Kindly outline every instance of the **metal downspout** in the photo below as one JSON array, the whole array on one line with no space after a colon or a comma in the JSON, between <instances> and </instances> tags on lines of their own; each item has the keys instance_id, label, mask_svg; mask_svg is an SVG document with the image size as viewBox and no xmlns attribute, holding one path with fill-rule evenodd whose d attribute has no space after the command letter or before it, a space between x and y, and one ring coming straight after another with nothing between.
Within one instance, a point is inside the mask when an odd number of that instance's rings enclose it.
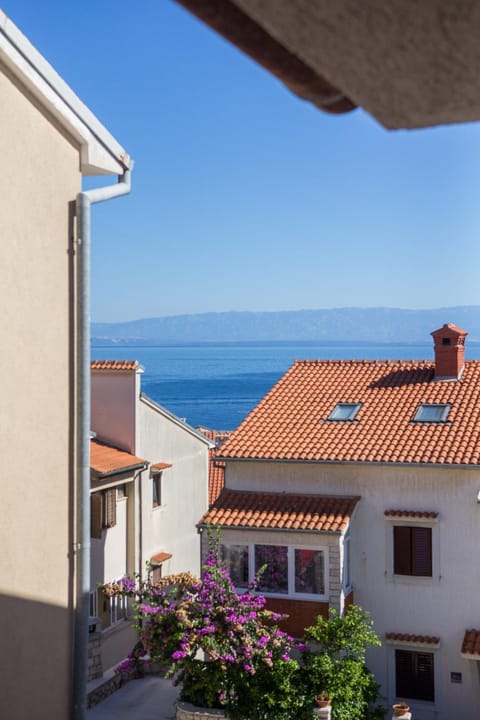
<instances>
[{"instance_id":1,"label":"metal downspout","mask_svg":"<svg viewBox=\"0 0 480 720\"><path fill-rule=\"evenodd\" d=\"M76 587L75 592L72 697L71 716L73 720L85 720L87 705L88 652L90 573L90 425L91 418L90 385L90 209L92 204L108 200L129 193L131 186L131 170L126 170L123 175L118 177L118 184L78 193L76 201L77 233L76 242L77 264L76 327L76 400L77 405L76 450L75 532L74 547Z\"/></svg>"}]
</instances>

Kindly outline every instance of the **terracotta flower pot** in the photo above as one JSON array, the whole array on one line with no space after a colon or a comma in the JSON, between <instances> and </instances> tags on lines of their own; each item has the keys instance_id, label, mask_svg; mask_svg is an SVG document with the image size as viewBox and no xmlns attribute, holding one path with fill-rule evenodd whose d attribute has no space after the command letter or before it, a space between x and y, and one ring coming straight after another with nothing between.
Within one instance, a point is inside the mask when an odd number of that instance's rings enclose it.
<instances>
[{"instance_id":1,"label":"terracotta flower pot","mask_svg":"<svg viewBox=\"0 0 480 720\"><path fill-rule=\"evenodd\" d=\"M328 698L321 698L317 696L315 699L316 705L321 708L324 708L330 705L332 699Z\"/></svg>"},{"instance_id":2,"label":"terracotta flower pot","mask_svg":"<svg viewBox=\"0 0 480 720\"><path fill-rule=\"evenodd\" d=\"M401 716L407 713L410 709L410 707L406 704L394 704L393 707L394 714L397 716Z\"/></svg>"}]
</instances>

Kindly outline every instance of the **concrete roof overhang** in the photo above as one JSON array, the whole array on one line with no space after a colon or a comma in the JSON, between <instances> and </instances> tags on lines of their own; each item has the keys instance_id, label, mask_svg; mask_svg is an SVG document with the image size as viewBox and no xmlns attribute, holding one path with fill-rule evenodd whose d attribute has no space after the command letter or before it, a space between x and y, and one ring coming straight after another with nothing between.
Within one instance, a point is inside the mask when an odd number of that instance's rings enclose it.
<instances>
[{"instance_id":1,"label":"concrete roof overhang","mask_svg":"<svg viewBox=\"0 0 480 720\"><path fill-rule=\"evenodd\" d=\"M421 0L334 0L190 0L176 0L279 78L295 93L328 113L342 113L361 106L388 129L415 128L480 120L480 4L469 0Z\"/></svg>"}]
</instances>

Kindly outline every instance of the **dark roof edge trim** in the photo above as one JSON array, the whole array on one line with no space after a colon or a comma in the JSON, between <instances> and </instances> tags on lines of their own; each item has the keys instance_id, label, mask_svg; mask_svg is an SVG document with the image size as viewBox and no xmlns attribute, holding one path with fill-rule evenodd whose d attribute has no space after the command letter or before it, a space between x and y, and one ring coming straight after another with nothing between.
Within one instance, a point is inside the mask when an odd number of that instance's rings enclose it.
<instances>
[{"instance_id":1,"label":"dark roof edge trim","mask_svg":"<svg viewBox=\"0 0 480 720\"><path fill-rule=\"evenodd\" d=\"M97 474L98 478L105 478L126 473L137 470L144 470L148 467L148 463L141 463L143 464L138 464L124 467L115 469L111 471L104 473L100 473L93 467L90 469Z\"/></svg>"},{"instance_id":2,"label":"dark roof edge trim","mask_svg":"<svg viewBox=\"0 0 480 720\"><path fill-rule=\"evenodd\" d=\"M330 531L324 530L313 530L284 528L267 528L243 525L234 526L217 524L212 526L210 523L198 523L196 526L199 531L213 527L219 527L223 530L238 530L243 531L245 530L263 532L271 532L283 534L286 533L297 533L317 535L321 534L324 535L336 535L340 536L345 533L346 528L343 530ZM349 518L348 523L351 522Z\"/></svg>"},{"instance_id":3,"label":"dark roof edge trim","mask_svg":"<svg viewBox=\"0 0 480 720\"><path fill-rule=\"evenodd\" d=\"M292 91L303 99L311 102L323 111L334 114L343 114L358 107L340 91L287 49L231 0L176 0L180 4L282 81Z\"/></svg>"},{"instance_id":4,"label":"dark roof edge trim","mask_svg":"<svg viewBox=\"0 0 480 720\"><path fill-rule=\"evenodd\" d=\"M442 468L450 470L454 469L477 470L480 468L480 464L440 463L417 462L413 463L405 462L371 461L348 461L326 460L293 459L275 458L259 458L255 457L243 458L224 456L216 456L216 459L225 462L248 462L283 463L338 465L346 465L350 466L359 465L364 465L384 467L426 467L438 469Z\"/></svg>"}]
</instances>

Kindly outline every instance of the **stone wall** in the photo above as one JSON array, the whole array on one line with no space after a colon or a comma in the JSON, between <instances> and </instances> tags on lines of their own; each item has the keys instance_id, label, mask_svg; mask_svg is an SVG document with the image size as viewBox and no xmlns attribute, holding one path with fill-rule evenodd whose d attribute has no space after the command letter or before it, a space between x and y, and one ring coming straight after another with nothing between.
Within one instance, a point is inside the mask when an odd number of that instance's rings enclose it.
<instances>
[{"instance_id":1,"label":"stone wall","mask_svg":"<svg viewBox=\"0 0 480 720\"><path fill-rule=\"evenodd\" d=\"M103 673L101 654L101 633L99 632L89 633L88 648L88 682L101 677Z\"/></svg>"}]
</instances>

